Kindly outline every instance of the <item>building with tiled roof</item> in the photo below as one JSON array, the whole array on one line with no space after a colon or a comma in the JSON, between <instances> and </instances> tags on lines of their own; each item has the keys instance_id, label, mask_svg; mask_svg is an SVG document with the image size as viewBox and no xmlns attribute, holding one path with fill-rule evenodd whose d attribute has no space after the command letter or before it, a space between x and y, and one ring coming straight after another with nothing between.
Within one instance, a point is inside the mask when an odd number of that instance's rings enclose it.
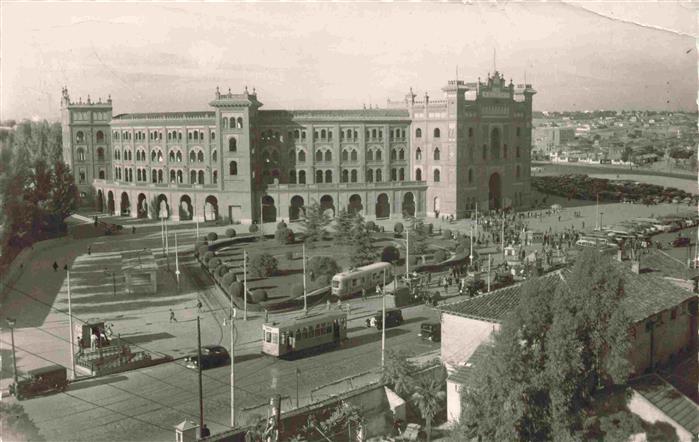
<instances>
[{"instance_id":1,"label":"building with tiled roof","mask_svg":"<svg viewBox=\"0 0 699 442\"><path fill-rule=\"evenodd\" d=\"M342 207L370 219L388 218L392 216L438 214L467 217L476 206L498 208L527 206L530 192L531 100L536 91L529 85L517 87L496 72L485 80L472 83L450 80L443 89L444 99L419 98L410 91L403 101L386 109L316 110L263 110L255 90L223 93L217 88L208 110L195 111L112 114L112 99L71 101L66 88L62 92L63 156L74 172L79 190L84 197L94 190L98 209L112 214L177 220L224 220L243 223L301 219L305 206L315 202L332 215Z\"/></svg>"}]
</instances>

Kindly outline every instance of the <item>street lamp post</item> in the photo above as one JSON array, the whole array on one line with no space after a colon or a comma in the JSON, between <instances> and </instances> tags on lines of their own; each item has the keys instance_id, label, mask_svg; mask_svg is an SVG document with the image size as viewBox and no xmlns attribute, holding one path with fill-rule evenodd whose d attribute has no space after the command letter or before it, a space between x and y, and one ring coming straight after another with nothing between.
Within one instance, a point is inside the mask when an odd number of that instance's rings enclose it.
<instances>
[{"instance_id":1,"label":"street lamp post","mask_svg":"<svg viewBox=\"0 0 699 442\"><path fill-rule=\"evenodd\" d=\"M116 296L115 274L115 272L113 271L108 271L105 267L104 271L105 275L110 276L112 277L113 283L113 296Z\"/></svg>"},{"instance_id":2,"label":"street lamp post","mask_svg":"<svg viewBox=\"0 0 699 442\"><path fill-rule=\"evenodd\" d=\"M13 377L15 392L17 395L16 390L18 381L16 361L16 357L14 337L14 330L16 323L16 319L12 318L7 318L6 320L9 327L10 327L11 337L12 358L13 364Z\"/></svg>"}]
</instances>

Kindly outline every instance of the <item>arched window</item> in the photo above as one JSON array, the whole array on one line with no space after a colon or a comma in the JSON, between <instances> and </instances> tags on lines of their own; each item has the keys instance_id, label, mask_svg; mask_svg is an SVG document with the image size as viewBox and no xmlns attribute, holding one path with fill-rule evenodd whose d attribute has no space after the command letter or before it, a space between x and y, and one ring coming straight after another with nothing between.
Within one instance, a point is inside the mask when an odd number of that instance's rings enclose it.
<instances>
[{"instance_id":1,"label":"arched window","mask_svg":"<svg viewBox=\"0 0 699 442\"><path fill-rule=\"evenodd\" d=\"M417 168L415 171L415 180L418 181L422 181L422 172L420 168Z\"/></svg>"},{"instance_id":2,"label":"arched window","mask_svg":"<svg viewBox=\"0 0 699 442\"><path fill-rule=\"evenodd\" d=\"M229 152L236 152L237 150L237 142L236 138L232 137L229 140L228 144L229 146Z\"/></svg>"},{"instance_id":3,"label":"arched window","mask_svg":"<svg viewBox=\"0 0 699 442\"><path fill-rule=\"evenodd\" d=\"M400 168L399 171L399 181L404 181L405 179L405 175L404 168Z\"/></svg>"},{"instance_id":4,"label":"arched window","mask_svg":"<svg viewBox=\"0 0 699 442\"><path fill-rule=\"evenodd\" d=\"M127 160L130 161L132 160L132 151L130 150L127 151L128 156Z\"/></svg>"},{"instance_id":5,"label":"arched window","mask_svg":"<svg viewBox=\"0 0 699 442\"><path fill-rule=\"evenodd\" d=\"M405 158L405 150L401 148L398 153L398 159L400 160L404 160Z\"/></svg>"},{"instance_id":6,"label":"arched window","mask_svg":"<svg viewBox=\"0 0 699 442\"><path fill-rule=\"evenodd\" d=\"M322 161L323 156L322 155L322 151L318 150L317 150L315 154L315 161L318 161L316 162Z\"/></svg>"},{"instance_id":7,"label":"arched window","mask_svg":"<svg viewBox=\"0 0 699 442\"><path fill-rule=\"evenodd\" d=\"M357 151L353 149L351 152L350 157L351 161L356 161L358 160L358 156Z\"/></svg>"},{"instance_id":8,"label":"arched window","mask_svg":"<svg viewBox=\"0 0 699 442\"><path fill-rule=\"evenodd\" d=\"M178 140L181 141L182 139L182 131L179 131L178 134Z\"/></svg>"},{"instance_id":9,"label":"arched window","mask_svg":"<svg viewBox=\"0 0 699 442\"><path fill-rule=\"evenodd\" d=\"M520 158L520 146L516 146L516 158Z\"/></svg>"},{"instance_id":10,"label":"arched window","mask_svg":"<svg viewBox=\"0 0 699 442\"><path fill-rule=\"evenodd\" d=\"M204 156L203 151L198 151L197 154L197 158L198 162L204 162Z\"/></svg>"},{"instance_id":11,"label":"arched window","mask_svg":"<svg viewBox=\"0 0 699 442\"><path fill-rule=\"evenodd\" d=\"M228 127L228 119L224 117L222 120L222 127L223 129L227 129Z\"/></svg>"},{"instance_id":12,"label":"arched window","mask_svg":"<svg viewBox=\"0 0 699 442\"><path fill-rule=\"evenodd\" d=\"M214 170L212 176L213 180L213 184L217 184L218 180L218 171L216 170Z\"/></svg>"},{"instance_id":13,"label":"arched window","mask_svg":"<svg viewBox=\"0 0 699 442\"><path fill-rule=\"evenodd\" d=\"M198 140L199 138L199 131L194 131L193 137L194 135L194 140Z\"/></svg>"},{"instance_id":14,"label":"arched window","mask_svg":"<svg viewBox=\"0 0 699 442\"><path fill-rule=\"evenodd\" d=\"M189 157L189 161L191 162L195 162L196 160L196 152L194 151L190 151Z\"/></svg>"},{"instance_id":15,"label":"arched window","mask_svg":"<svg viewBox=\"0 0 699 442\"><path fill-rule=\"evenodd\" d=\"M237 120L237 128L243 128L243 121L242 117L238 117Z\"/></svg>"},{"instance_id":16,"label":"arched window","mask_svg":"<svg viewBox=\"0 0 699 442\"><path fill-rule=\"evenodd\" d=\"M436 182L440 182L440 171L439 169L435 169L433 173L433 181Z\"/></svg>"},{"instance_id":17,"label":"arched window","mask_svg":"<svg viewBox=\"0 0 699 442\"><path fill-rule=\"evenodd\" d=\"M381 169L377 169L375 174L376 180L376 182L382 182L382 171Z\"/></svg>"},{"instance_id":18,"label":"arched window","mask_svg":"<svg viewBox=\"0 0 699 442\"><path fill-rule=\"evenodd\" d=\"M298 162L301 163L305 162L306 158L306 155L304 150L300 150L298 153Z\"/></svg>"},{"instance_id":19,"label":"arched window","mask_svg":"<svg viewBox=\"0 0 699 442\"><path fill-rule=\"evenodd\" d=\"M372 139L376 139L377 137L377 131L376 129L372 129L371 132L371 137Z\"/></svg>"},{"instance_id":20,"label":"arched window","mask_svg":"<svg viewBox=\"0 0 699 442\"><path fill-rule=\"evenodd\" d=\"M84 134L82 131L78 131L76 134L76 142L80 143L84 142L85 138Z\"/></svg>"},{"instance_id":21,"label":"arched window","mask_svg":"<svg viewBox=\"0 0 699 442\"><path fill-rule=\"evenodd\" d=\"M471 184L472 184L473 180L473 170L471 169L469 169L468 174L468 183Z\"/></svg>"},{"instance_id":22,"label":"arched window","mask_svg":"<svg viewBox=\"0 0 699 442\"><path fill-rule=\"evenodd\" d=\"M157 181L157 172L154 168L151 172L151 179L153 183L156 183Z\"/></svg>"},{"instance_id":23,"label":"arched window","mask_svg":"<svg viewBox=\"0 0 699 442\"><path fill-rule=\"evenodd\" d=\"M327 137L327 133L325 129L322 129L321 132L321 139L325 139Z\"/></svg>"},{"instance_id":24,"label":"arched window","mask_svg":"<svg viewBox=\"0 0 699 442\"><path fill-rule=\"evenodd\" d=\"M373 150L368 150L367 153L366 157L367 161L373 161L374 153L373 155Z\"/></svg>"},{"instance_id":25,"label":"arched window","mask_svg":"<svg viewBox=\"0 0 699 442\"><path fill-rule=\"evenodd\" d=\"M376 161L381 161L382 159L382 151L380 148L376 150Z\"/></svg>"},{"instance_id":26,"label":"arched window","mask_svg":"<svg viewBox=\"0 0 699 442\"><path fill-rule=\"evenodd\" d=\"M352 130L350 129L349 128L346 132L346 136L348 139L352 139Z\"/></svg>"},{"instance_id":27,"label":"arched window","mask_svg":"<svg viewBox=\"0 0 699 442\"><path fill-rule=\"evenodd\" d=\"M292 184L296 184L296 172L293 170L292 169L289 173L289 182Z\"/></svg>"},{"instance_id":28,"label":"arched window","mask_svg":"<svg viewBox=\"0 0 699 442\"><path fill-rule=\"evenodd\" d=\"M325 161L328 162L332 161L332 152L330 150L326 150L325 153L324 158L325 156Z\"/></svg>"},{"instance_id":29,"label":"arched window","mask_svg":"<svg viewBox=\"0 0 699 442\"><path fill-rule=\"evenodd\" d=\"M328 140L332 140L332 136L333 134L332 130L328 130Z\"/></svg>"},{"instance_id":30,"label":"arched window","mask_svg":"<svg viewBox=\"0 0 699 442\"><path fill-rule=\"evenodd\" d=\"M235 117L230 117L230 128L232 129L236 127L236 122Z\"/></svg>"},{"instance_id":31,"label":"arched window","mask_svg":"<svg viewBox=\"0 0 699 442\"><path fill-rule=\"evenodd\" d=\"M326 172L325 170L325 182L328 183L332 183L332 172L331 170L327 170Z\"/></svg>"},{"instance_id":32,"label":"arched window","mask_svg":"<svg viewBox=\"0 0 699 442\"><path fill-rule=\"evenodd\" d=\"M196 180L197 174L195 170L192 170L190 173L190 184L196 184Z\"/></svg>"},{"instance_id":33,"label":"arched window","mask_svg":"<svg viewBox=\"0 0 699 442\"><path fill-rule=\"evenodd\" d=\"M177 151L176 154L176 161L178 162L182 162L182 153L179 151Z\"/></svg>"},{"instance_id":34,"label":"arched window","mask_svg":"<svg viewBox=\"0 0 699 442\"><path fill-rule=\"evenodd\" d=\"M229 175L237 175L237 162L235 161L231 161L229 164Z\"/></svg>"},{"instance_id":35,"label":"arched window","mask_svg":"<svg viewBox=\"0 0 699 442\"><path fill-rule=\"evenodd\" d=\"M96 142L103 142L104 140L104 133L101 131L97 131L96 134Z\"/></svg>"},{"instance_id":36,"label":"arched window","mask_svg":"<svg viewBox=\"0 0 699 442\"><path fill-rule=\"evenodd\" d=\"M115 149L114 154L114 159L116 160L120 160L121 154L119 149Z\"/></svg>"},{"instance_id":37,"label":"arched window","mask_svg":"<svg viewBox=\"0 0 699 442\"><path fill-rule=\"evenodd\" d=\"M175 183L176 179L176 174L175 170L170 170L170 183Z\"/></svg>"},{"instance_id":38,"label":"arched window","mask_svg":"<svg viewBox=\"0 0 699 442\"><path fill-rule=\"evenodd\" d=\"M371 169L367 169L366 174L366 181L369 182L373 182L373 170Z\"/></svg>"},{"instance_id":39,"label":"arched window","mask_svg":"<svg viewBox=\"0 0 699 442\"><path fill-rule=\"evenodd\" d=\"M78 148L76 152L77 153L78 161L85 161L85 153L84 149L80 148Z\"/></svg>"},{"instance_id":40,"label":"arched window","mask_svg":"<svg viewBox=\"0 0 699 442\"><path fill-rule=\"evenodd\" d=\"M352 183L356 183L358 178L357 170L352 170L351 173L351 181Z\"/></svg>"},{"instance_id":41,"label":"arched window","mask_svg":"<svg viewBox=\"0 0 699 442\"><path fill-rule=\"evenodd\" d=\"M419 146L416 150L415 155L415 159L417 160L421 160L422 152L420 147Z\"/></svg>"},{"instance_id":42,"label":"arched window","mask_svg":"<svg viewBox=\"0 0 699 442\"><path fill-rule=\"evenodd\" d=\"M342 161L348 161L349 159L349 155L347 150L343 150L342 152L342 156L341 157Z\"/></svg>"},{"instance_id":43,"label":"arched window","mask_svg":"<svg viewBox=\"0 0 699 442\"><path fill-rule=\"evenodd\" d=\"M492 160L499 160L501 152L500 137L500 132L498 128L493 128L491 132L491 137L490 141L491 145L491 149L490 156Z\"/></svg>"},{"instance_id":44,"label":"arched window","mask_svg":"<svg viewBox=\"0 0 699 442\"><path fill-rule=\"evenodd\" d=\"M484 144L482 147L482 159L485 160L487 159L487 146Z\"/></svg>"},{"instance_id":45,"label":"arched window","mask_svg":"<svg viewBox=\"0 0 699 442\"><path fill-rule=\"evenodd\" d=\"M440 136L440 130L439 128L435 128L433 132L433 137L435 138L439 138Z\"/></svg>"},{"instance_id":46,"label":"arched window","mask_svg":"<svg viewBox=\"0 0 699 442\"><path fill-rule=\"evenodd\" d=\"M422 133L421 128L417 128L415 132L415 134L416 138L420 138L422 137Z\"/></svg>"},{"instance_id":47,"label":"arched window","mask_svg":"<svg viewBox=\"0 0 699 442\"><path fill-rule=\"evenodd\" d=\"M439 161L440 159L440 152L439 148L435 148L433 152L433 158L435 161Z\"/></svg>"},{"instance_id":48,"label":"arched window","mask_svg":"<svg viewBox=\"0 0 699 442\"><path fill-rule=\"evenodd\" d=\"M170 151L169 154L169 160L170 162L174 162L175 160L175 155L174 151Z\"/></svg>"},{"instance_id":49,"label":"arched window","mask_svg":"<svg viewBox=\"0 0 699 442\"><path fill-rule=\"evenodd\" d=\"M298 180L299 184L306 184L306 172L302 170L303 171L299 171L298 176Z\"/></svg>"},{"instance_id":50,"label":"arched window","mask_svg":"<svg viewBox=\"0 0 699 442\"><path fill-rule=\"evenodd\" d=\"M188 131L188 140L192 140L193 138L193 133L192 131Z\"/></svg>"},{"instance_id":51,"label":"arched window","mask_svg":"<svg viewBox=\"0 0 699 442\"><path fill-rule=\"evenodd\" d=\"M516 167L516 178L520 178L520 174L521 172L520 167L518 164Z\"/></svg>"},{"instance_id":52,"label":"arched window","mask_svg":"<svg viewBox=\"0 0 699 442\"><path fill-rule=\"evenodd\" d=\"M215 131L211 131L210 134L210 140L213 141L216 139L216 133Z\"/></svg>"},{"instance_id":53,"label":"arched window","mask_svg":"<svg viewBox=\"0 0 699 442\"><path fill-rule=\"evenodd\" d=\"M504 144L503 147L503 158L506 159L508 158L508 148L507 144Z\"/></svg>"},{"instance_id":54,"label":"arched window","mask_svg":"<svg viewBox=\"0 0 699 442\"><path fill-rule=\"evenodd\" d=\"M473 137L473 128L469 127L468 130L468 136L469 138Z\"/></svg>"},{"instance_id":55,"label":"arched window","mask_svg":"<svg viewBox=\"0 0 699 442\"><path fill-rule=\"evenodd\" d=\"M316 172L315 183L322 183L323 181L323 171L319 170L317 171Z\"/></svg>"},{"instance_id":56,"label":"arched window","mask_svg":"<svg viewBox=\"0 0 699 442\"><path fill-rule=\"evenodd\" d=\"M215 149L212 153L212 162L216 162L217 160L217 152Z\"/></svg>"},{"instance_id":57,"label":"arched window","mask_svg":"<svg viewBox=\"0 0 699 442\"><path fill-rule=\"evenodd\" d=\"M341 182L346 183L349 181L349 171L346 169L345 168L342 172L341 178Z\"/></svg>"},{"instance_id":58,"label":"arched window","mask_svg":"<svg viewBox=\"0 0 699 442\"><path fill-rule=\"evenodd\" d=\"M104 149L100 147L100 148L97 149L97 160L100 161L104 161Z\"/></svg>"},{"instance_id":59,"label":"arched window","mask_svg":"<svg viewBox=\"0 0 699 442\"><path fill-rule=\"evenodd\" d=\"M104 170L100 170L99 173L99 179L105 179L105 172Z\"/></svg>"},{"instance_id":60,"label":"arched window","mask_svg":"<svg viewBox=\"0 0 699 442\"><path fill-rule=\"evenodd\" d=\"M394 168L392 168L391 171L391 181L397 181L397 170Z\"/></svg>"},{"instance_id":61,"label":"arched window","mask_svg":"<svg viewBox=\"0 0 699 442\"><path fill-rule=\"evenodd\" d=\"M391 152L390 156L391 160L396 160L397 158L397 153L396 149L392 149Z\"/></svg>"},{"instance_id":62,"label":"arched window","mask_svg":"<svg viewBox=\"0 0 699 442\"><path fill-rule=\"evenodd\" d=\"M204 184L204 171L200 170L199 172L198 170L198 184Z\"/></svg>"}]
</instances>

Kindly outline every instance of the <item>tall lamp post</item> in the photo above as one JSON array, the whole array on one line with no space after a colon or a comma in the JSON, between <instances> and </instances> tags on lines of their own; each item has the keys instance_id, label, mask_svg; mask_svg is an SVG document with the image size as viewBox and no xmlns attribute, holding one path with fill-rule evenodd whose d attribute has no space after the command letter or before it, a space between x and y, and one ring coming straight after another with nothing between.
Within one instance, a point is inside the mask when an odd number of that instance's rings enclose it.
<instances>
[{"instance_id":1,"label":"tall lamp post","mask_svg":"<svg viewBox=\"0 0 699 442\"><path fill-rule=\"evenodd\" d=\"M106 276L110 276L112 277L113 285L113 295L116 296L115 274L116 272L113 271L109 271L105 267L104 272Z\"/></svg>"},{"instance_id":2,"label":"tall lamp post","mask_svg":"<svg viewBox=\"0 0 699 442\"><path fill-rule=\"evenodd\" d=\"M16 390L17 386L18 378L17 374L16 357L14 337L14 329L16 325L16 319L12 318L7 318L6 320L9 327L10 327L11 337L12 356L13 366L13 379L15 387Z\"/></svg>"}]
</instances>

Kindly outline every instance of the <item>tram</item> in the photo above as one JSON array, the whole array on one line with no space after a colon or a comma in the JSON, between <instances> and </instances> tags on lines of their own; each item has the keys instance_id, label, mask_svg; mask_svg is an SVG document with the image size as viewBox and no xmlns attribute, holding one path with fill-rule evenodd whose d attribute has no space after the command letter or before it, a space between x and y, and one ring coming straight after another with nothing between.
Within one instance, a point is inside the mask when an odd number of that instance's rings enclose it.
<instances>
[{"instance_id":1,"label":"tram","mask_svg":"<svg viewBox=\"0 0 699 442\"><path fill-rule=\"evenodd\" d=\"M375 289L377 285L383 286L385 273L385 281L391 281L393 277L391 264L386 262L378 262L334 275L332 279L331 290L332 295L342 298L346 298L361 292L363 288L368 291Z\"/></svg>"},{"instance_id":2,"label":"tram","mask_svg":"<svg viewBox=\"0 0 699 442\"><path fill-rule=\"evenodd\" d=\"M313 349L335 346L347 337L347 312L337 310L282 321L263 324L262 352L275 357L287 357Z\"/></svg>"}]
</instances>

